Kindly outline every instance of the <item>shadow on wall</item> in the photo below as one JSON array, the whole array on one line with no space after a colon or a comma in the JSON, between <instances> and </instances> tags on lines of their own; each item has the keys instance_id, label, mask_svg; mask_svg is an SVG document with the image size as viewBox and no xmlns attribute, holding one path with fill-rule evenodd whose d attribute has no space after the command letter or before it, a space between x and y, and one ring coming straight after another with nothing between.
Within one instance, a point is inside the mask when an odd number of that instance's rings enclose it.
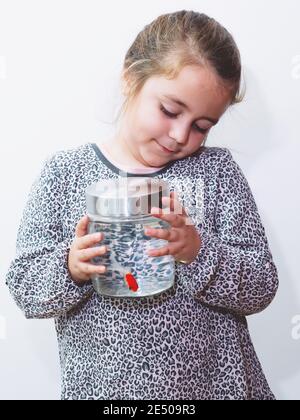
<instances>
[{"instance_id":1,"label":"shadow on wall","mask_svg":"<svg viewBox=\"0 0 300 420\"><path fill-rule=\"evenodd\" d=\"M265 94L263 88L253 72L244 65L244 75L246 86L246 94L243 102L232 106L224 113L219 122L212 130L205 145L209 146L224 147L228 148L241 166L245 173L249 172L256 161L266 154L270 154L270 150L274 149L274 135L271 112L268 111L267 106L264 101Z\"/></svg>"},{"instance_id":2,"label":"shadow on wall","mask_svg":"<svg viewBox=\"0 0 300 420\"><path fill-rule=\"evenodd\" d=\"M295 376L300 377L300 365L299 360L300 342L300 338L292 333L296 326L292 324L292 320L298 313L300 316L300 292L296 289L291 266L293 258L297 258L293 253L297 254L297 247L291 247L291 252L287 251L290 245L290 236L296 235L291 228L294 220L297 224L297 219L295 215L289 220L289 209L283 207L288 206L288 191L286 191L287 197L282 200L280 207L287 216L283 218L282 225L271 226L269 222L265 223L271 250L274 260L278 270L279 280L279 289L276 297L269 308L262 313L250 318L251 335L253 339L256 349L266 373L273 391L278 399L288 399L290 398L284 390L290 388L289 383L292 383ZM292 398L300 399L300 387L298 386ZM279 236L279 229L286 234L279 238ZM268 221L268 216L262 213L262 218ZM286 258L290 257L290 261Z\"/></svg>"},{"instance_id":3,"label":"shadow on wall","mask_svg":"<svg viewBox=\"0 0 300 420\"><path fill-rule=\"evenodd\" d=\"M251 171L255 170L255 182L259 177L260 181L256 186L254 196L264 197L268 194L270 201L274 203L276 209L272 215L265 214L258 208L266 230L271 251L278 270L280 284L277 296L270 306L263 312L248 318L254 345L267 377L271 388L278 399L289 399L289 389L293 392L294 387L292 383L296 376L300 377L300 366L299 359L300 341L292 337L292 320L295 315L300 314L300 289L296 290L292 269L293 260L297 261L297 235L298 217L300 209L293 192L300 190L296 182L300 178L298 158L300 150L298 144L294 139L295 133L293 121L287 108L285 118L277 108L277 103L272 102L272 107L266 102L265 98L270 98L270 91L266 92L250 68L244 68L247 92L243 103L234 106L225 113L206 144L209 146L226 147L231 151L235 159L239 163L251 184ZM286 76L287 98L280 98L288 103L289 89L294 90L294 82L288 73ZM300 399L300 383L295 392L293 398ZM279 125L278 121L279 115L284 123ZM271 177L266 172L266 167L270 169Z\"/></svg>"},{"instance_id":4,"label":"shadow on wall","mask_svg":"<svg viewBox=\"0 0 300 420\"><path fill-rule=\"evenodd\" d=\"M263 197L268 193L275 208L274 215L269 216L260 211L267 233L272 254L278 270L279 280L279 289L276 297L269 308L263 313L251 318L250 322L253 340L258 353L264 354L260 358L273 391L278 399L290 399L289 390L293 388L293 378L300 377L300 365L299 360L300 340L296 340L292 335L293 326L292 320L295 315L300 314L300 289L296 290L295 271L297 256L299 225L298 218L300 207L294 192L298 191L299 167L299 147L294 138L293 121L289 116L288 108L285 116L281 114L281 108L277 109L277 103L271 104L276 113L268 109L263 88L258 83L253 74L248 71L247 76L251 89L253 101L249 104L249 132L246 137L247 147L242 150L249 150L249 155L254 158L252 163L250 158L247 165L255 165L255 171L261 181L258 189ZM286 77L287 95L286 99L281 97L281 101L289 102L289 90L295 89L294 81L287 72ZM300 399L300 383L297 390L293 390L293 398ZM266 175L266 166L271 170L271 176ZM279 117L284 123L277 124Z\"/></svg>"}]
</instances>

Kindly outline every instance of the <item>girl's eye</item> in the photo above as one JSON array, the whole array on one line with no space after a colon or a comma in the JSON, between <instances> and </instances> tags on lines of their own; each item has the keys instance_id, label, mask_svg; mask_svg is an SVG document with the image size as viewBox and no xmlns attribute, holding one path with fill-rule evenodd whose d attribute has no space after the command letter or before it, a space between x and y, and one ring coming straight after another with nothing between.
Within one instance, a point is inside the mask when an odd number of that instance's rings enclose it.
<instances>
[{"instance_id":1,"label":"girl's eye","mask_svg":"<svg viewBox=\"0 0 300 420\"><path fill-rule=\"evenodd\" d=\"M172 118L174 118L178 115L172 113L168 111L161 105L161 111L168 116Z\"/></svg>"},{"instance_id":2,"label":"girl's eye","mask_svg":"<svg viewBox=\"0 0 300 420\"><path fill-rule=\"evenodd\" d=\"M177 115L168 111L161 105L160 109L161 109L162 112L166 115L171 118L176 118L177 116ZM195 124L194 126L196 131L200 132L200 133L204 134L209 130L207 129L203 129L199 127Z\"/></svg>"}]
</instances>

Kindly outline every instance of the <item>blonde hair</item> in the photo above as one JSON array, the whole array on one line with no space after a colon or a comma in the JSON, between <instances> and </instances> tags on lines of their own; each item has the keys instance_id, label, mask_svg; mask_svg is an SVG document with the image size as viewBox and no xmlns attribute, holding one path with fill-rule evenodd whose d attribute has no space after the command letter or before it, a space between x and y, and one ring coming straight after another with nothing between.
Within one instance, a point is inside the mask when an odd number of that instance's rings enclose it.
<instances>
[{"instance_id":1,"label":"blonde hair","mask_svg":"<svg viewBox=\"0 0 300 420\"><path fill-rule=\"evenodd\" d=\"M217 21L203 13L192 11L181 10L176 12L161 15L141 30L126 53L122 72L123 90L125 98L118 116L125 114L132 100L136 98L147 80L153 76L163 76L170 79L175 78L183 67L187 65L194 65L207 66L215 72L221 84L232 92L232 99L230 105L238 104L243 100L245 92L240 93L241 77L241 62L239 50L231 34L221 25Z\"/></svg>"}]
</instances>

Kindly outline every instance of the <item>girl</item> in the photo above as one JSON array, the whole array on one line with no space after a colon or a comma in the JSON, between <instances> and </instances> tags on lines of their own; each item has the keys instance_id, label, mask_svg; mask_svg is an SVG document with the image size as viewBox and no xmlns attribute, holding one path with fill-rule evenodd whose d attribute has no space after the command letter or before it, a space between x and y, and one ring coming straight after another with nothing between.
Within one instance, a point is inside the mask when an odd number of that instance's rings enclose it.
<instances>
[{"instance_id":1,"label":"girl","mask_svg":"<svg viewBox=\"0 0 300 420\"><path fill-rule=\"evenodd\" d=\"M208 133L230 106L241 101L240 89L241 67L239 51L231 35L217 22L204 14L183 10L160 16L140 32L126 54L122 76L124 101L118 127L112 139L83 145L66 151L59 151L46 161L40 175L33 184L18 231L16 256L10 266L7 276L7 284L16 302L28 318L54 318L58 337L62 377L62 399L68 399L260 399L274 399L252 345L245 316L262 311L274 298L278 285L277 273L257 208L249 186L240 168L226 148L204 146ZM148 253L150 257L171 254L176 258L176 282L173 288L155 297L134 299L104 297L96 294L90 280L92 273L105 272L105 267L92 265L89 260L108 251L106 246L94 246L104 239L103 234L87 234L85 191L88 185L102 178L124 176L146 175L167 180L174 191L166 202L171 211L153 209L153 214L171 224L170 230L154 229L145 232L150 236L166 239L169 246ZM182 206L182 212L174 211L177 206Z\"/></svg>"}]
</instances>

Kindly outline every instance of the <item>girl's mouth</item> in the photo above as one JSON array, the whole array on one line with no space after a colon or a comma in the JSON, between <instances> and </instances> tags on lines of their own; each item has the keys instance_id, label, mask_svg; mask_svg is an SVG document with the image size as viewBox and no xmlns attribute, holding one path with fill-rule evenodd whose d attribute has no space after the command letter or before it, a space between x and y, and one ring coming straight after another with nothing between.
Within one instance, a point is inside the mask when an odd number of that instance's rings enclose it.
<instances>
[{"instance_id":1,"label":"girl's mouth","mask_svg":"<svg viewBox=\"0 0 300 420\"><path fill-rule=\"evenodd\" d=\"M156 141L158 145L163 152L167 154L172 154L176 152L173 151L168 149L160 144Z\"/></svg>"}]
</instances>

